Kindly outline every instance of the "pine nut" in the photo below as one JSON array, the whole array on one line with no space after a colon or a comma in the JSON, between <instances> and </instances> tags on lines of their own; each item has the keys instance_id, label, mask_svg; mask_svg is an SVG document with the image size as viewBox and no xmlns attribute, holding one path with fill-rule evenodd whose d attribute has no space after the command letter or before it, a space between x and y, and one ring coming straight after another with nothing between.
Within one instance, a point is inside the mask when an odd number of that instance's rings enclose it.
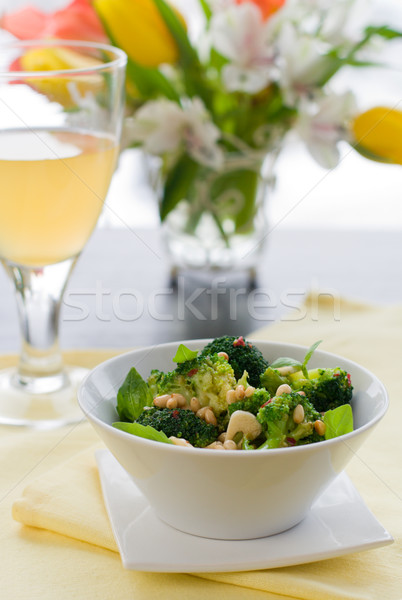
<instances>
[{"instance_id":1,"label":"pine nut","mask_svg":"<svg viewBox=\"0 0 402 600\"><path fill-rule=\"evenodd\" d=\"M283 394L288 394L292 392L292 391L291 387L287 384L282 384L277 388L275 396L279 396Z\"/></svg>"},{"instance_id":2,"label":"pine nut","mask_svg":"<svg viewBox=\"0 0 402 600\"><path fill-rule=\"evenodd\" d=\"M237 448L237 444L232 440L228 440L223 443L224 450L236 450Z\"/></svg>"},{"instance_id":3,"label":"pine nut","mask_svg":"<svg viewBox=\"0 0 402 600\"><path fill-rule=\"evenodd\" d=\"M166 407L170 409L176 409L178 405L177 399L173 397L172 397L168 399L166 403Z\"/></svg>"},{"instance_id":4,"label":"pine nut","mask_svg":"<svg viewBox=\"0 0 402 600\"><path fill-rule=\"evenodd\" d=\"M236 402L236 394L235 390L231 389L227 391L226 396L226 400L228 404L232 404L232 403Z\"/></svg>"},{"instance_id":5,"label":"pine nut","mask_svg":"<svg viewBox=\"0 0 402 600\"><path fill-rule=\"evenodd\" d=\"M295 372L295 368L291 366L284 366L276 369L280 375L285 376L286 376Z\"/></svg>"},{"instance_id":6,"label":"pine nut","mask_svg":"<svg viewBox=\"0 0 402 600\"><path fill-rule=\"evenodd\" d=\"M170 436L169 438L172 442L174 445L190 447L193 447L192 444L183 438L178 438L174 436Z\"/></svg>"},{"instance_id":7,"label":"pine nut","mask_svg":"<svg viewBox=\"0 0 402 600\"><path fill-rule=\"evenodd\" d=\"M196 413L196 416L203 419L205 418L205 414L206 412L209 408L208 406L200 408Z\"/></svg>"},{"instance_id":8,"label":"pine nut","mask_svg":"<svg viewBox=\"0 0 402 600\"><path fill-rule=\"evenodd\" d=\"M216 354L218 355L216 356L222 357L227 361L229 361L229 357L227 353L225 352L220 352Z\"/></svg>"},{"instance_id":9,"label":"pine nut","mask_svg":"<svg viewBox=\"0 0 402 600\"><path fill-rule=\"evenodd\" d=\"M159 408L165 408L168 400L172 397L171 396L167 394L159 396L158 396L154 398L153 403L153 404Z\"/></svg>"},{"instance_id":10,"label":"pine nut","mask_svg":"<svg viewBox=\"0 0 402 600\"><path fill-rule=\"evenodd\" d=\"M305 397L306 395L304 391L298 391L297 393L300 395Z\"/></svg>"},{"instance_id":11,"label":"pine nut","mask_svg":"<svg viewBox=\"0 0 402 600\"><path fill-rule=\"evenodd\" d=\"M254 394L255 390L255 387L251 386L248 386L245 391L245 397L249 398L250 397Z\"/></svg>"},{"instance_id":12,"label":"pine nut","mask_svg":"<svg viewBox=\"0 0 402 600\"><path fill-rule=\"evenodd\" d=\"M225 442L226 438L226 432L221 433L218 437L218 441L222 442L223 443Z\"/></svg>"},{"instance_id":13,"label":"pine nut","mask_svg":"<svg viewBox=\"0 0 402 600\"><path fill-rule=\"evenodd\" d=\"M177 406L181 408L184 408L187 404L186 398L181 394L177 393L175 393L171 395L174 400L175 398L177 402Z\"/></svg>"},{"instance_id":14,"label":"pine nut","mask_svg":"<svg viewBox=\"0 0 402 600\"><path fill-rule=\"evenodd\" d=\"M245 390L244 386L240 384L240 385L237 386L235 390L236 398L237 400L241 400L243 399L245 394Z\"/></svg>"},{"instance_id":15,"label":"pine nut","mask_svg":"<svg viewBox=\"0 0 402 600\"><path fill-rule=\"evenodd\" d=\"M214 441L216 442L212 442L210 445L206 446L206 449L219 450L224 450L224 447L222 443L218 442Z\"/></svg>"},{"instance_id":16,"label":"pine nut","mask_svg":"<svg viewBox=\"0 0 402 600\"><path fill-rule=\"evenodd\" d=\"M199 398L193 397L190 401L190 407L193 412L197 413L198 410L200 410L200 403L198 399Z\"/></svg>"},{"instance_id":17,"label":"pine nut","mask_svg":"<svg viewBox=\"0 0 402 600\"><path fill-rule=\"evenodd\" d=\"M314 423L314 427L317 434L324 437L326 429L326 425L323 421L319 420L316 420Z\"/></svg>"},{"instance_id":18,"label":"pine nut","mask_svg":"<svg viewBox=\"0 0 402 600\"><path fill-rule=\"evenodd\" d=\"M293 421L297 424L299 424L303 422L304 418L305 415L303 406L300 404L298 404L295 408L293 412Z\"/></svg>"},{"instance_id":19,"label":"pine nut","mask_svg":"<svg viewBox=\"0 0 402 600\"><path fill-rule=\"evenodd\" d=\"M217 425L217 420L214 413L213 413L212 409L208 408L205 413L204 417L205 421L207 424L211 424L215 426Z\"/></svg>"}]
</instances>

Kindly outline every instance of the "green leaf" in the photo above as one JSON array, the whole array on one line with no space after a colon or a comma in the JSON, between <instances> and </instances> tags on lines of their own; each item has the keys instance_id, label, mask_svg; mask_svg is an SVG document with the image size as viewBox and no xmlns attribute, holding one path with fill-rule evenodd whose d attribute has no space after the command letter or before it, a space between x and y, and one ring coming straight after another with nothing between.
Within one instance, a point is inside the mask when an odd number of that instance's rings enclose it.
<instances>
[{"instance_id":1,"label":"green leaf","mask_svg":"<svg viewBox=\"0 0 402 600\"><path fill-rule=\"evenodd\" d=\"M301 362L289 357L282 357L278 358L270 364L270 368L277 369L286 366L291 366L302 370L303 374L306 379L309 379L309 375L307 369L307 365L317 347L323 342L320 340L311 345L307 351L302 364Z\"/></svg>"},{"instance_id":2,"label":"green leaf","mask_svg":"<svg viewBox=\"0 0 402 600\"><path fill-rule=\"evenodd\" d=\"M183 154L174 167L170 171L165 182L163 195L160 208L160 215L162 222L166 217L172 211L181 200L185 199L197 173L199 168L199 165L187 155Z\"/></svg>"},{"instance_id":3,"label":"green leaf","mask_svg":"<svg viewBox=\"0 0 402 600\"><path fill-rule=\"evenodd\" d=\"M270 368L277 369L284 366L291 366L296 368L301 369L302 365L301 362L289 357L280 357L270 364Z\"/></svg>"},{"instance_id":4,"label":"green leaf","mask_svg":"<svg viewBox=\"0 0 402 600\"><path fill-rule=\"evenodd\" d=\"M179 96L174 88L159 70L155 68L145 67L136 62L128 58L126 71L128 76L134 84L141 96L145 98L151 98L161 94L167 98L174 101L179 102Z\"/></svg>"},{"instance_id":5,"label":"green leaf","mask_svg":"<svg viewBox=\"0 0 402 600\"><path fill-rule=\"evenodd\" d=\"M322 340L319 340L311 345L306 354L303 361L301 368L304 376L308 379L309 377L307 369L307 365L317 347L322 343Z\"/></svg>"},{"instance_id":6,"label":"green leaf","mask_svg":"<svg viewBox=\"0 0 402 600\"><path fill-rule=\"evenodd\" d=\"M151 406L153 402L152 394L147 384L134 367L129 372L125 380L119 390L117 396L117 411L121 420L131 421L131 422L138 418L145 406Z\"/></svg>"},{"instance_id":7,"label":"green leaf","mask_svg":"<svg viewBox=\"0 0 402 600\"><path fill-rule=\"evenodd\" d=\"M186 65L198 64L198 58L196 53L191 45L185 28L175 12L164 0L153 0L161 16L178 46L181 64Z\"/></svg>"},{"instance_id":8,"label":"green leaf","mask_svg":"<svg viewBox=\"0 0 402 600\"><path fill-rule=\"evenodd\" d=\"M236 232L240 233L245 232L253 225L253 219L257 210L256 203L256 196L259 178L259 172L249 169L238 169L229 171L218 176L214 181L211 187L211 200L216 207L216 213L222 221L226 216L232 217L235 223ZM219 205L219 199L223 193L226 197L224 210ZM228 190L233 190L234 194L233 199L233 206L230 202L228 194ZM236 199L240 193L243 200L242 206L238 207ZM236 212L232 212L235 206Z\"/></svg>"},{"instance_id":9,"label":"green leaf","mask_svg":"<svg viewBox=\"0 0 402 600\"><path fill-rule=\"evenodd\" d=\"M207 22L209 22L212 16L212 11L207 1L205 0L200 0L200 4L202 8L204 13L207 20Z\"/></svg>"},{"instance_id":10,"label":"green leaf","mask_svg":"<svg viewBox=\"0 0 402 600\"><path fill-rule=\"evenodd\" d=\"M334 409L326 412L323 420L326 426L325 439L330 439L349 433L353 431L353 415L351 406L349 404L345 404Z\"/></svg>"},{"instance_id":11,"label":"green leaf","mask_svg":"<svg viewBox=\"0 0 402 600\"><path fill-rule=\"evenodd\" d=\"M148 425L147 426L137 423L116 422L111 425L116 428L120 430L136 436L164 443L173 443L169 439L164 432L161 432Z\"/></svg>"},{"instance_id":12,"label":"green leaf","mask_svg":"<svg viewBox=\"0 0 402 600\"><path fill-rule=\"evenodd\" d=\"M378 35L388 40L402 37L402 31L395 30L386 25L383 26L370 26L365 29L366 36L370 37L374 35Z\"/></svg>"},{"instance_id":13,"label":"green leaf","mask_svg":"<svg viewBox=\"0 0 402 600\"><path fill-rule=\"evenodd\" d=\"M178 363L183 363L189 360L196 358L198 354L198 349L197 351L193 351L189 349L184 345L180 344L176 353L173 359L173 362Z\"/></svg>"},{"instance_id":14,"label":"green leaf","mask_svg":"<svg viewBox=\"0 0 402 600\"><path fill-rule=\"evenodd\" d=\"M205 85L204 78L205 73L200 63L197 53L192 46L187 35L186 29L174 10L163 0L153 0L161 16L174 39L179 49L179 64L181 65L183 73L183 82L186 90L186 94L190 97L199 96L203 101L206 106L211 106L211 94L208 86Z\"/></svg>"}]
</instances>

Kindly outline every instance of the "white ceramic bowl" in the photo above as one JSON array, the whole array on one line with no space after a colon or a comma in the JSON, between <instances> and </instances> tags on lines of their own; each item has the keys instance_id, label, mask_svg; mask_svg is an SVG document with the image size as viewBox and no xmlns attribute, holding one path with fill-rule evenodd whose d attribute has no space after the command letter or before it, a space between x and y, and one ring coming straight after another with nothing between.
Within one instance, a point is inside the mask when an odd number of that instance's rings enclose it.
<instances>
[{"instance_id":1,"label":"white ceramic bowl","mask_svg":"<svg viewBox=\"0 0 402 600\"><path fill-rule=\"evenodd\" d=\"M217 451L176 446L143 439L113 428L111 424L119 419L115 408L117 392L131 367L135 366L145 379L153 368L166 371L175 367L172 359L180 342L176 342L133 351L104 362L91 371L80 387L78 395L80 407L106 445L144 494L160 519L179 530L199 536L222 539L247 539L267 536L281 532L295 525L303 519L314 501L342 470L387 410L388 400L385 388L373 374L357 364L344 358L321 351L315 351L309 367L340 367L351 373L354 392L352 403L355 427L354 431L341 437L310 445L262 451ZM269 362L280 356L290 356L302 361L306 348L294 345L256 341L256 345ZM201 349L209 340L184 341L190 349Z\"/></svg>"}]
</instances>

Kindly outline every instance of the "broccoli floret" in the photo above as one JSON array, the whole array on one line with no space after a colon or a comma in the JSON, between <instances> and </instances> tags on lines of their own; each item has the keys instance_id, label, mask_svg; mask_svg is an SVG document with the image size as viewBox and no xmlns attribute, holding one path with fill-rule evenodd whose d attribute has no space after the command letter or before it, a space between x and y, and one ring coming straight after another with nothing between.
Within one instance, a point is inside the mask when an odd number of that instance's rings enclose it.
<instances>
[{"instance_id":1,"label":"broccoli floret","mask_svg":"<svg viewBox=\"0 0 402 600\"><path fill-rule=\"evenodd\" d=\"M273 396L275 395L277 390L279 386L285 383L289 383L288 379L280 374L277 370L271 367L268 367L261 376L261 385Z\"/></svg>"},{"instance_id":2,"label":"broccoli floret","mask_svg":"<svg viewBox=\"0 0 402 600\"><path fill-rule=\"evenodd\" d=\"M320 419L320 415L306 397L302 396L295 392L284 394L275 397L259 410L257 418L266 433L267 440L262 447L267 448L274 448L297 445L302 440L314 434L314 422L318 419ZM298 404L302 404L304 411L304 419L302 423L296 424L293 419L293 412ZM315 441L311 437L310 442Z\"/></svg>"},{"instance_id":3,"label":"broccoli floret","mask_svg":"<svg viewBox=\"0 0 402 600\"><path fill-rule=\"evenodd\" d=\"M236 402L231 403L228 407L229 416L230 415L237 410L241 410L250 412L255 415L256 415L263 404L267 402L271 397L268 391L262 388L257 388L252 396L243 399Z\"/></svg>"},{"instance_id":4,"label":"broccoli floret","mask_svg":"<svg viewBox=\"0 0 402 600\"><path fill-rule=\"evenodd\" d=\"M216 415L226 412L228 407L226 396L228 390L233 389L236 385L236 380L233 369L225 358L217 356L217 354L213 354L202 357L199 357L197 361L198 368L192 368L191 383L193 387L195 398L196 396L202 406L210 406Z\"/></svg>"},{"instance_id":5,"label":"broccoli floret","mask_svg":"<svg viewBox=\"0 0 402 600\"><path fill-rule=\"evenodd\" d=\"M159 431L163 431L168 437L173 436L184 439L191 443L193 446L202 448L212 443L219 436L218 428L213 425L207 423L202 419L196 416L192 411L178 408L179 409L158 408L154 407L143 411L139 418L135 422L145 426L149 425Z\"/></svg>"},{"instance_id":6,"label":"broccoli floret","mask_svg":"<svg viewBox=\"0 0 402 600\"><path fill-rule=\"evenodd\" d=\"M353 388L351 383L350 376L347 372L339 368L331 369L316 369L308 371L309 379L299 378L301 376L297 373L289 377L291 387L296 391L304 391L309 400L318 412L325 412L328 410L332 410L344 404L349 404L352 398Z\"/></svg>"},{"instance_id":7,"label":"broccoli floret","mask_svg":"<svg viewBox=\"0 0 402 600\"><path fill-rule=\"evenodd\" d=\"M166 373L156 370L152 370L148 380L148 385L154 398L161 395L167 394L180 393L189 401L194 394L191 379L185 374L177 372L176 370Z\"/></svg>"},{"instance_id":8,"label":"broccoli floret","mask_svg":"<svg viewBox=\"0 0 402 600\"><path fill-rule=\"evenodd\" d=\"M214 353L225 352L229 358L229 362L233 369L235 378L240 379L245 371L247 371L249 384L256 387L260 386L260 375L265 371L268 366L268 362L264 358L262 354L258 348L250 343L242 337L237 338L233 336L224 336L215 339L204 347L200 356L205 357Z\"/></svg>"}]
</instances>

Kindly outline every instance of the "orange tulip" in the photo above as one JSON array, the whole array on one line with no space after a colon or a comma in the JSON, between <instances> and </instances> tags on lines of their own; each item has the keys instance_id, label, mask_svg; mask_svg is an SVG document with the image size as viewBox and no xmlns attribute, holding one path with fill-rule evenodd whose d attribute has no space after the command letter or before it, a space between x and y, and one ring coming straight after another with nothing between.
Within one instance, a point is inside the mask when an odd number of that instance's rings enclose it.
<instances>
[{"instance_id":1,"label":"orange tulip","mask_svg":"<svg viewBox=\"0 0 402 600\"><path fill-rule=\"evenodd\" d=\"M250 1L259 7L263 16L264 20L266 20L274 14L278 10L284 5L286 0L236 0L237 4L241 4L246 2L250 2Z\"/></svg>"},{"instance_id":2,"label":"orange tulip","mask_svg":"<svg viewBox=\"0 0 402 600\"><path fill-rule=\"evenodd\" d=\"M114 43L124 50L132 60L146 67L156 67L163 63L174 63L178 60L179 54L178 48L176 43L154 3L152 0L103 0L94 0L94 6L112 39Z\"/></svg>"},{"instance_id":3,"label":"orange tulip","mask_svg":"<svg viewBox=\"0 0 402 600\"><path fill-rule=\"evenodd\" d=\"M365 112L356 117L352 124L352 130L357 150L373 159L391 163L402 164L402 111L383 107L376 107Z\"/></svg>"},{"instance_id":4,"label":"orange tulip","mask_svg":"<svg viewBox=\"0 0 402 600\"><path fill-rule=\"evenodd\" d=\"M90 0L74 0L63 9L50 14L42 12L34 7L28 6L12 13L5 13L0 20L0 26L20 39L43 39L48 38L71 39L102 42L107 40L104 30Z\"/></svg>"}]
</instances>

